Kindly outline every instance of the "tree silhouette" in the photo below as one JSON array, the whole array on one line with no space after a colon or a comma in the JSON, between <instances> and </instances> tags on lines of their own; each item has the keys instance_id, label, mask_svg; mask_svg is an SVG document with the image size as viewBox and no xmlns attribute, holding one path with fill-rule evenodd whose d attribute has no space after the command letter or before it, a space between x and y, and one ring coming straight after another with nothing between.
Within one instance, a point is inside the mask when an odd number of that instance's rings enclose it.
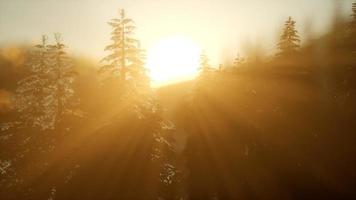
<instances>
[{"instance_id":1,"label":"tree silhouette","mask_svg":"<svg viewBox=\"0 0 356 200\"><path fill-rule=\"evenodd\" d=\"M111 38L111 44L105 47L105 51L110 53L101 60L106 64L100 68L99 72L104 79L103 82L108 90L114 89L114 92L105 92L109 99L104 103L108 103L110 108L121 106L124 108L117 114L115 123L108 123L114 127L119 128L113 130L123 132L127 134L117 134L115 141L119 141L115 148L121 148L126 137L131 138L134 142L142 144L135 147L136 156L143 160L147 161L143 167L141 163L133 161L128 162L132 169L141 169L139 171L146 174L141 177L129 176L137 172L130 169L125 169L123 165L115 169L128 170L127 174L120 175L120 181L116 182L114 187L120 187L120 190L114 190L120 196L130 195L137 196L141 195L150 200L151 194L157 198L157 191L159 196L165 196L174 182L176 170L167 154L173 154L173 148L167 135L172 130L167 130L166 122L162 117L162 110L150 85L150 81L145 68L145 52L141 47L139 40L134 37L134 32L135 28L133 20L126 17L124 10L120 10L120 17L112 19L107 23L112 27ZM117 157L123 160L130 154L124 148ZM148 181L142 181L145 176L153 177ZM152 182L151 186L147 190L147 183ZM129 119L128 124L122 122ZM100 190L97 195L101 197ZM116 98L118 94L120 99ZM118 127L118 125L119 123L122 127Z\"/></svg>"},{"instance_id":2,"label":"tree silhouette","mask_svg":"<svg viewBox=\"0 0 356 200\"><path fill-rule=\"evenodd\" d=\"M50 95L48 98L48 100L52 108L52 113L55 118L55 122L57 126L60 123L64 115L71 111L70 108L73 104L73 100L74 94L73 84L76 74L70 62L65 50L66 46L61 42L61 34L57 33L54 35L56 43L48 46L49 53L51 60L51 71L49 72L51 76Z\"/></svg>"},{"instance_id":3,"label":"tree silhouette","mask_svg":"<svg viewBox=\"0 0 356 200\"><path fill-rule=\"evenodd\" d=\"M42 35L42 43L35 46L34 50L31 54L27 65L30 69L30 75L26 77L22 80L18 82L18 86L16 90L15 107L18 112L21 113L20 117L22 124L28 127L40 127L41 129L45 129L52 128L54 122L47 108L46 100L48 99L49 85L50 79L49 75L50 65L47 42L47 37Z\"/></svg>"},{"instance_id":4,"label":"tree silhouette","mask_svg":"<svg viewBox=\"0 0 356 200\"><path fill-rule=\"evenodd\" d=\"M352 12L353 12L351 16L352 16L352 24L355 29L356 25L356 3L353 3L352 6Z\"/></svg>"},{"instance_id":5,"label":"tree silhouette","mask_svg":"<svg viewBox=\"0 0 356 200\"><path fill-rule=\"evenodd\" d=\"M107 63L106 65L102 66L99 72L107 74L106 81L112 81L118 78L121 85L125 84L130 83L131 86L138 86L147 85L148 79L145 74L146 70L143 66L144 64L143 60L144 58L143 51L140 47L139 41L133 37L135 28L133 20L125 16L125 12L122 8L120 11L120 18L111 19L108 23L112 28L111 36L112 44L108 45L104 50L111 52L102 61Z\"/></svg>"},{"instance_id":6,"label":"tree silhouette","mask_svg":"<svg viewBox=\"0 0 356 200\"><path fill-rule=\"evenodd\" d=\"M245 64L246 61L245 58L241 57L238 53L235 59L234 58L233 67L235 67L236 68L242 66L244 64Z\"/></svg>"},{"instance_id":7,"label":"tree silhouette","mask_svg":"<svg viewBox=\"0 0 356 200\"><path fill-rule=\"evenodd\" d=\"M282 34L280 37L280 39L278 45L277 44L279 51L277 54L277 56L289 56L293 55L298 51L300 47L299 43L300 43L298 32L295 27L296 22L290 17L289 17L287 21L285 23Z\"/></svg>"},{"instance_id":8,"label":"tree silhouette","mask_svg":"<svg viewBox=\"0 0 356 200\"><path fill-rule=\"evenodd\" d=\"M62 116L67 112L73 103L72 98L74 96L73 83L75 77L75 73L70 64L65 51L65 45L60 40L60 34L55 34L56 45L47 45L47 36L42 36L42 44L36 45L28 63L31 73L30 75L19 82L16 92L17 93L15 103L16 110L21 114L21 120L25 126L36 127L40 127L42 130L55 128L61 120Z\"/></svg>"},{"instance_id":9,"label":"tree silhouette","mask_svg":"<svg viewBox=\"0 0 356 200\"><path fill-rule=\"evenodd\" d=\"M354 46L352 48L353 51L356 51L356 3L353 3L352 6L352 12L351 17L352 17L350 25L350 39L352 44L350 45Z\"/></svg>"},{"instance_id":10,"label":"tree silhouette","mask_svg":"<svg viewBox=\"0 0 356 200\"><path fill-rule=\"evenodd\" d=\"M199 68L201 72L201 74L205 74L210 72L214 70L213 69L210 65L209 63L209 59L205 53L203 52L200 57L200 68Z\"/></svg>"},{"instance_id":11,"label":"tree silhouette","mask_svg":"<svg viewBox=\"0 0 356 200\"><path fill-rule=\"evenodd\" d=\"M35 176L39 176L48 170L48 164L53 153L63 139L69 129L62 130L69 125L63 126L63 122L75 101L74 96L73 82L76 74L65 51L65 46L61 41L60 34L55 34L55 44L47 44L47 37L42 35L42 43L34 46L26 65L30 68L30 74L18 82L14 103L16 111L20 114L20 123L15 122L13 128L6 130L15 133L8 144L4 144L9 149L0 156L6 156L6 161L12 165L11 172L3 182L12 185L11 191L17 190L21 192L11 192L17 199L32 198L26 196L32 196L36 199L40 197L34 197L39 194L46 195L47 187L52 187L53 180L44 181L46 186L35 189L37 187L28 183ZM22 167L25 165L32 169L30 174ZM60 181L65 176L59 176Z\"/></svg>"}]
</instances>

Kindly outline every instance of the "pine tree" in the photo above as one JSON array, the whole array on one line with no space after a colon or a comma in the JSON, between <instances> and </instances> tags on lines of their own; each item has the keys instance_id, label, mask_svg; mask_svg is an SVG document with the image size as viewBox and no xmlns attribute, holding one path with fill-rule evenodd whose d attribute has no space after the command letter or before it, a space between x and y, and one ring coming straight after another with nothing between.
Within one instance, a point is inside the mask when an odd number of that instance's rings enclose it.
<instances>
[{"instance_id":1,"label":"pine tree","mask_svg":"<svg viewBox=\"0 0 356 200\"><path fill-rule=\"evenodd\" d=\"M356 53L356 3L353 3L352 6L352 12L351 17L352 17L350 25L350 41L352 46L352 50Z\"/></svg>"},{"instance_id":2,"label":"pine tree","mask_svg":"<svg viewBox=\"0 0 356 200\"><path fill-rule=\"evenodd\" d=\"M111 53L102 60L106 65L102 66L99 71L104 77L104 83L117 89L120 96L120 104L124 104L126 110L121 112L120 117L125 118L130 116L134 113L131 123L148 123L150 128L145 131L145 135L149 138L146 142L151 143L153 147L144 153L151 156L151 162L146 165L153 165L157 167L158 173L155 181L159 181L165 187L173 183L175 169L164 154L173 151L166 134L165 126L166 122L162 119L160 106L150 86L150 81L145 68L145 51L141 48L139 40L134 37L135 28L133 19L125 17L125 10L120 10L120 17L111 20L107 23L112 27L111 38L112 43L104 49ZM143 149L147 147L147 143L139 148ZM118 104L117 99L114 98L116 104Z\"/></svg>"},{"instance_id":3,"label":"pine tree","mask_svg":"<svg viewBox=\"0 0 356 200\"><path fill-rule=\"evenodd\" d=\"M352 15L351 13L352 19L352 26L355 30L356 28L356 2L352 4Z\"/></svg>"},{"instance_id":4,"label":"pine tree","mask_svg":"<svg viewBox=\"0 0 356 200\"><path fill-rule=\"evenodd\" d=\"M198 69L199 69L199 76L197 77L197 81L195 87L193 95L193 97L194 99L197 95L195 93L199 92L205 87L208 82L212 81L213 77L213 72L215 72L214 67L213 69L209 63L209 59L205 53L206 52L202 52L200 56L200 65Z\"/></svg>"},{"instance_id":5,"label":"pine tree","mask_svg":"<svg viewBox=\"0 0 356 200\"><path fill-rule=\"evenodd\" d=\"M21 114L20 117L22 124L28 127L39 127L42 129L47 129L53 127L53 121L47 111L46 106L46 101L49 89L48 85L50 80L49 73L49 57L47 43L47 37L42 35L42 43L35 46L34 50L31 54L27 65L30 69L30 75L22 80L18 82L18 86L16 90L15 105L16 110Z\"/></svg>"},{"instance_id":6,"label":"pine tree","mask_svg":"<svg viewBox=\"0 0 356 200\"><path fill-rule=\"evenodd\" d=\"M120 86L127 85L135 87L148 86L148 80L144 66L144 61L143 51L140 47L140 44L138 40L134 38L134 32L135 28L133 20L125 16L125 11L120 9L120 18L115 18L108 22L108 23L112 28L111 36L112 44L108 45L104 50L111 52L102 61L108 63L100 68L100 73L106 73L106 81L110 81L119 80Z\"/></svg>"},{"instance_id":7,"label":"pine tree","mask_svg":"<svg viewBox=\"0 0 356 200\"><path fill-rule=\"evenodd\" d=\"M245 65L245 59L238 54L237 53L237 57L234 59L233 66L234 67L236 68L242 66L244 63Z\"/></svg>"},{"instance_id":8,"label":"pine tree","mask_svg":"<svg viewBox=\"0 0 356 200\"><path fill-rule=\"evenodd\" d=\"M12 190L17 191L22 191L17 194L12 192L15 199L22 199L25 197L31 199L37 199L39 193L46 195L46 187L40 188L33 187L28 183L34 177L38 177L49 170L50 156L59 143L59 139L63 139L64 134L62 133L60 124L70 109L73 102L74 93L73 86L75 75L65 50L65 45L61 42L59 34L55 34L55 44L47 44L47 37L43 35L41 44L35 46L27 63L30 68L30 74L18 83L18 87L16 91L15 106L16 110L20 113L20 121L22 126L16 126L16 136L12 138L14 144L20 144L13 148L11 143L6 146L14 152L12 156L5 160L14 167L11 168L12 175L4 180L8 185L12 185ZM54 180L49 180L43 185L56 184ZM25 168L19 166L27 165L31 172L29 175ZM56 134L46 134L55 130ZM3 169L9 165L2 166ZM0 161L4 160L0 157Z\"/></svg>"},{"instance_id":9,"label":"pine tree","mask_svg":"<svg viewBox=\"0 0 356 200\"><path fill-rule=\"evenodd\" d=\"M122 102L128 105L127 108L134 110L138 117L142 118L155 107L155 101L152 97L152 92L150 86L150 82L144 62L145 58L145 51L141 48L139 40L134 38L134 32L135 28L133 20L125 16L125 11L120 9L120 18L114 18L107 23L112 27L111 37L112 43L105 48L105 51L111 52L101 61L106 63L99 71L104 77L104 84L115 90L115 91L109 95L119 95ZM115 104L117 104L117 98L111 98L115 100Z\"/></svg>"},{"instance_id":10,"label":"pine tree","mask_svg":"<svg viewBox=\"0 0 356 200\"><path fill-rule=\"evenodd\" d=\"M73 83L75 77L75 73L73 70L65 51L65 45L61 43L59 34L55 34L56 44L52 45L46 45L47 37L43 35L42 44L36 45L28 63L31 73L29 76L19 82L16 92L15 105L16 109L21 115L21 120L25 126L32 127L39 127L44 130L47 129L54 129L61 120L62 116L68 111L70 111L70 105L73 103L72 98L74 96Z\"/></svg>"},{"instance_id":11,"label":"pine tree","mask_svg":"<svg viewBox=\"0 0 356 200\"><path fill-rule=\"evenodd\" d=\"M213 71L213 69L210 65L209 63L209 59L205 53L203 52L200 57L200 68L199 68L201 72L201 74L206 74L212 71Z\"/></svg>"},{"instance_id":12,"label":"pine tree","mask_svg":"<svg viewBox=\"0 0 356 200\"><path fill-rule=\"evenodd\" d=\"M280 40L278 44L279 54L278 52L277 56L289 56L293 55L297 52L300 47L300 41L298 33L295 27L296 22L290 17L289 17L287 21L285 23L282 35L281 34Z\"/></svg>"},{"instance_id":13,"label":"pine tree","mask_svg":"<svg viewBox=\"0 0 356 200\"><path fill-rule=\"evenodd\" d=\"M55 39L55 44L48 46L51 64L50 69L51 82L49 87L50 89L49 95L47 99L47 105L55 119L55 124L58 125L63 119L63 115L67 114L71 112L71 106L75 103L73 98L74 94L73 84L76 74L72 66L65 50L66 46L61 42L61 34L57 33L54 35Z\"/></svg>"}]
</instances>

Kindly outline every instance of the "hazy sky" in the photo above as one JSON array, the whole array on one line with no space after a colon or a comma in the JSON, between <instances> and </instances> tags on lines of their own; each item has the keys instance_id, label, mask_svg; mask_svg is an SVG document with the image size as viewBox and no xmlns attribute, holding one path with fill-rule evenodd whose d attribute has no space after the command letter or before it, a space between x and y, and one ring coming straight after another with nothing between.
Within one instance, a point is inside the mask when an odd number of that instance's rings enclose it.
<instances>
[{"instance_id":1,"label":"hazy sky","mask_svg":"<svg viewBox=\"0 0 356 200\"><path fill-rule=\"evenodd\" d=\"M54 32L61 32L66 43L70 46L72 51L76 53L99 58L104 55L103 49L109 42L110 28L106 22L117 15L119 7L126 9L127 15L135 20L138 28L136 32L139 39L141 39L144 47L149 48L163 37L178 36L189 37L202 47L212 59L213 63L220 62L222 52L227 50L231 53L238 51L247 42L252 43L257 40L264 43L264 48L268 51L275 49L274 42L279 33L280 27L289 15L297 21L299 32L303 33L303 25L306 20L311 20L315 32L320 34L330 23L330 19L333 14L333 0L175 0L47 0L0 0L0 44L13 43L30 43L39 42L42 34L50 34ZM340 9L346 18L350 13L352 0L335 0L341 3Z\"/></svg>"}]
</instances>

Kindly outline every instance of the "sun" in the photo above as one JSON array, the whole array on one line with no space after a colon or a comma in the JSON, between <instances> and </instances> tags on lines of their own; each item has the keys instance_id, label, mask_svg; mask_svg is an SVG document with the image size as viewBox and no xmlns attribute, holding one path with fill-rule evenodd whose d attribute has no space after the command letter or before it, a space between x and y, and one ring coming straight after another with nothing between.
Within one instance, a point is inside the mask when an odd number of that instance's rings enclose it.
<instances>
[{"instance_id":1,"label":"sun","mask_svg":"<svg viewBox=\"0 0 356 200\"><path fill-rule=\"evenodd\" d=\"M168 37L160 40L148 49L147 56L147 66L153 85L157 86L189 79L195 77L198 72L200 54L201 50L199 46L192 40L188 38L182 37Z\"/></svg>"}]
</instances>

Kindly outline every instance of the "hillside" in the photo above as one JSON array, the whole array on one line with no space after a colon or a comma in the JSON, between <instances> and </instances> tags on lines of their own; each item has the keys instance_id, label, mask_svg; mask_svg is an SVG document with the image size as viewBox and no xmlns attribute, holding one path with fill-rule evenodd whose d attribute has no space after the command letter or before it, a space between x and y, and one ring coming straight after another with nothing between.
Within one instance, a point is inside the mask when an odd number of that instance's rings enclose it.
<instances>
[{"instance_id":1,"label":"hillside","mask_svg":"<svg viewBox=\"0 0 356 200\"><path fill-rule=\"evenodd\" d=\"M201 83L200 87L193 87L193 83L185 83L164 87L157 91L163 106L167 108L168 116L176 124L178 138L183 146L181 162L188 175L185 187L195 199L201 199L209 196L209 192L221 194L223 198L235 198L239 196L249 200L252 195L262 196L266 199L276 199L304 197L308 195L314 198L348 198L354 195L353 188L355 178L356 160L353 156L356 152L353 120L356 116L354 103L355 93L346 100L331 100L325 97L330 95L330 90L324 91L323 86L317 76L301 74L292 78L281 74L280 69L277 76L273 70L264 73L242 72L233 74L229 73L219 73L207 82ZM346 104L350 108L349 112L345 112L343 108Z\"/></svg>"}]
</instances>

